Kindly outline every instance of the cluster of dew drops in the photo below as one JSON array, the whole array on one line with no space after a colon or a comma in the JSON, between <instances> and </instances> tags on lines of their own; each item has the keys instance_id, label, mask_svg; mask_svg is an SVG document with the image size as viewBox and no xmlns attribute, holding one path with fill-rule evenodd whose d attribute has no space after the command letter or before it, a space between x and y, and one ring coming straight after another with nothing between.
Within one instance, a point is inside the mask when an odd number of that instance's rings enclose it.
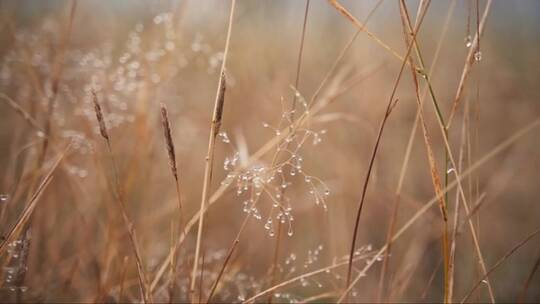
<instances>
[{"instance_id":1,"label":"cluster of dew drops","mask_svg":"<svg viewBox=\"0 0 540 304\"><path fill-rule=\"evenodd\" d=\"M154 16L150 24L137 23L127 36L124 50L116 56L112 46L108 45L103 48L79 55L78 65L90 74L90 81L84 85L85 96L83 96L85 107L79 110L79 115L86 116L88 120L94 121L93 104L91 90L95 91L100 99L106 100L112 110L104 114L104 118L109 128L115 128L124 123L133 123L136 117L129 112L130 104L140 89L145 90L148 82L155 86L159 86L161 90L173 90L168 84L174 79L181 77L181 71L191 66L196 62L201 62L194 67L204 66L209 74L216 73L220 63L223 59L223 53L212 48L201 33L196 33L188 43L188 47L181 47L186 38L178 34L173 14L169 12L163 12ZM171 91L169 95L163 92L163 96L173 96L180 93ZM97 125L94 129L94 134L100 134ZM104 87L112 89L105 92Z\"/></svg>"},{"instance_id":2,"label":"cluster of dew drops","mask_svg":"<svg viewBox=\"0 0 540 304\"><path fill-rule=\"evenodd\" d=\"M23 285L25 275L27 271L27 258L29 250L29 246L31 237L30 229L27 229L24 233L22 237L11 242L7 246L7 251L10 257L9 261L3 266L4 278L1 289L11 292L19 291L25 293L28 289L28 287Z\"/></svg>"},{"instance_id":3,"label":"cluster of dew drops","mask_svg":"<svg viewBox=\"0 0 540 304\"><path fill-rule=\"evenodd\" d=\"M467 35L465 39L465 45L468 49L469 48L473 46L473 38L469 35ZM477 63L478 62L482 60L482 52L478 49L477 49L474 54L474 59Z\"/></svg>"},{"instance_id":4,"label":"cluster of dew drops","mask_svg":"<svg viewBox=\"0 0 540 304\"><path fill-rule=\"evenodd\" d=\"M326 130L315 131L307 128L297 128L286 137L278 144L274 158L274 162L270 164L257 163L249 166L244 166L239 152L231 145L231 141L226 132L220 132L218 135L222 142L230 145L235 151L232 156L226 157L223 164L224 170L228 172L226 178L222 181L222 185L236 184L236 195L246 197L243 201L243 211L258 220L262 220L263 216L257 206L257 202L264 196L270 200L272 204L270 211L266 216L264 227L272 238L275 234L275 223L288 224L287 236L293 236L293 230L292 223L294 219L292 212L291 200L284 194L286 189L292 186L292 181L287 179L297 176L301 176L315 205L321 206L326 212L327 206L325 199L331 192L325 183L317 177L309 174L304 170L303 165L304 160L300 152L302 147L310 141L314 146L322 142L322 135L326 134ZM279 124L275 127L266 122L262 123L263 128L270 129L275 136L280 136L283 131L293 126L292 115L295 110L283 110ZM308 104L297 91L296 96L303 108L305 114L309 112ZM278 161L280 155L284 160Z\"/></svg>"},{"instance_id":5,"label":"cluster of dew drops","mask_svg":"<svg viewBox=\"0 0 540 304\"><path fill-rule=\"evenodd\" d=\"M314 268L316 264L320 259L325 247L321 244L313 249L309 249L303 258L293 252L289 253L285 260L283 265L279 265L279 270L284 277L291 277ZM328 285L335 286L343 283L344 277L339 272L333 271L331 267L327 267L320 277L310 276L301 276L299 279L299 287L313 289L321 289ZM367 244L360 247L353 253L356 258L365 259L366 263L370 263L370 259L375 253L371 245ZM274 298L294 303L302 299L296 294L277 292L273 294ZM347 255L340 258L334 257L333 261L333 265L349 260ZM354 288L351 296L356 297L357 293ZM377 258L376 261L381 261L381 258ZM365 276L365 274L360 275Z\"/></svg>"},{"instance_id":6,"label":"cluster of dew drops","mask_svg":"<svg viewBox=\"0 0 540 304\"><path fill-rule=\"evenodd\" d=\"M12 47L7 49L5 55L0 60L0 90L11 93L5 94L17 103L24 100L33 100L31 87L26 79L27 75L19 67L27 65L43 78L42 92L35 101L43 107L47 107L53 94L51 74L53 69L53 54L50 47L50 41L58 40L57 25L54 21L47 20L37 29L17 29ZM74 91L70 87L76 87L76 83L82 79L79 64L72 64L80 59L81 51L68 49L65 54L66 62L58 90L58 99L63 101L53 103L52 120L59 129L59 136L71 142L71 151L83 155L93 153L93 147L87 135L82 131L72 129L67 122L70 115L65 111L71 107L59 108L63 104L76 104L78 100ZM83 178L87 177L88 173L85 168L75 165L66 165L70 174ZM39 140L43 140L45 136L44 132L38 130L33 135ZM0 203L8 203L9 195L0 193ZM26 56L20 50L25 48L32 51Z\"/></svg>"}]
</instances>

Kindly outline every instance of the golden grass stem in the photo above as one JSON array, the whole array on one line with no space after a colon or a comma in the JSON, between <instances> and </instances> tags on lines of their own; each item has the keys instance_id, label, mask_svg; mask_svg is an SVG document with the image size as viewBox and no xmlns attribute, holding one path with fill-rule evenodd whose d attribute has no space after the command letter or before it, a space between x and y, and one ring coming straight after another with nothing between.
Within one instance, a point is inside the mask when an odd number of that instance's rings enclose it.
<instances>
[{"instance_id":1,"label":"golden grass stem","mask_svg":"<svg viewBox=\"0 0 540 304\"><path fill-rule=\"evenodd\" d=\"M168 155L169 165L175 184L178 208L178 235L180 236L183 232L183 210L179 177L175 151L175 146L172 137L172 133L168 116L168 112L165 104L161 103L160 105L161 121L167 154ZM178 237L175 242L171 242L171 252L175 252L170 264L171 268L170 294L171 302L173 295L173 287L175 282L176 272L176 258L174 258L177 254L179 244ZM171 232L173 236L175 234Z\"/></svg>"},{"instance_id":2,"label":"golden grass stem","mask_svg":"<svg viewBox=\"0 0 540 304\"><path fill-rule=\"evenodd\" d=\"M0 99L4 100L6 103L8 105L16 112L31 126L37 130L43 133L43 129L31 115L25 110L16 102L11 98L7 95L3 93L0 93Z\"/></svg>"},{"instance_id":3,"label":"golden grass stem","mask_svg":"<svg viewBox=\"0 0 540 304\"><path fill-rule=\"evenodd\" d=\"M454 215L453 224L453 228L451 238L450 250L449 254L448 275L448 291L446 300L448 303L452 303L454 286L455 258L456 252L457 237L459 224L460 210L459 205L460 207L460 196L456 194L455 203ZM465 155L466 137L466 131L469 127L467 118L469 114L469 103L467 100L466 104L465 113L462 124L460 139L459 170L461 173L462 169Z\"/></svg>"},{"instance_id":4,"label":"golden grass stem","mask_svg":"<svg viewBox=\"0 0 540 304\"><path fill-rule=\"evenodd\" d=\"M116 186L113 192L115 199L119 205L121 213L130 241L131 247L135 256L141 293L144 302L147 303L152 301L151 293L149 290L143 263L139 248L134 225L127 212L126 206L124 201L122 188L120 182L119 171L113 152L110 138L99 100L96 93L92 90L94 108L100 131L101 136L104 138L107 146L109 156L110 156L113 168L113 175L115 186Z\"/></svg>"},{"instance_id":5,"label":"golden grass stem","mask_svg":"<svg viewBox=\"0 0 540 304\"><path fill-rule=\"evenodd\" d=\"M308 16L310 4L310 0L306 0L305 10L304 15L301 35L300 40L300 44L298 52L296 72L295 81L294 86L295 90L299 90L300 74L301 70L303 53L305 40L305 35L307 26ZM275 282L276 278L276 273L278 261L281 238L282 222L278 220L278 227L276 237L276 241L271 268L270 280L272 286ZM297 99L297 93L295 92L292 99L289 120L294 121ZM280 200L283 200L285 196L286 188L281 188L280 191L281 191ZM268 303L272 303L273 298L273 294L270 294L268 298ZM276 152L272 166L274 166L274 161L277 160L278 150ZM290 143L286 143L286 149L288 149Z\"/></svg>"},{"instance_id":6,"label":"golden grass stem","mask_svg":"<svg viewBox=\"0 0 540 304\"><path fill-rule=\"evenodd\" d=\"M363 28L360 28L354 33L346 44L342 49L332 64L331 68L328 70L317 88L312 96L310 100L310 106L318 98L320 93L322 89L334 73L337 68L343 59L348 50L350 49L356 39L363 30ZM366 26L373 15L383 2L385 0L378 0L374 7L370 10L365 20L363 25Z\"/></svg>"},{"instance_id":7,"label":"golden grass stem","mask_svg":"<svg viewBox=\"0 0 540 304\"><path fill-rule=\"evenodd\" d=\"M72 0L69 18L59 49L58 53L56 56L52 73L52 94L47 101L47 108L45 120L44 133L45 135L42 144L42 149L38 161L38 165L40 166L45 158L48 150L50 135L52 126L51 121L55 105L64 64L63 64L65 52L72 32L74 19L77 6L77 0Z\"/></svg>"},{"instance_id":8,"label":"golden grass stem","mask_svg":"<svg viewBox=\"0 0 540 304\"><path fill-rule=\"evenodd\" d=\"M460 174L461 178L464 178L476 170L492 158L503 151L518 139L540 125L540 119L539 117L516 132L511 136L499 144ZM434 205L439 200L438 196L435 196L412 216L394 235L390 241L391 243L398 239L403 233L409 229L416 220ZM388 246L388 243L381 248L374 258L371 259L349 286L338 302L342 302L346 293L348 293L352 288L366 273L386 250ZM441 192L445 193L459 185L459 179L456 179L448 184Z\"/></svg>"},{"instance_id":9,"label":"golden grass stem","mask_svg":"<svg viewBox=\"0 0 540 304\"><path fill-rule=\"evenodd\" d=\"M194 291L196 282L195 278L197 273L198 263L200 252L202 238L204 218L205 209L210 192L211 181L212 177L214 156L215 142L221 126L224 102L226 84L225 75L225 71L231 36L233 19L236 0L232 0L231 5L226 39L223 58L217 90L213 114L212 120L210 128L210 133L207 154L205 160L205 167L203 184L202 195L199 213L200 213L200 218L198 228L194 260L190 290L192 301L194 298Z\"/></svg>"},{"instance_id":10,"label":"golden grass stem","mask_svg":"<svg viewBox=\"0 0 540 304\"><path fill-rule=\"evenodd\" d=\"M372 169L386 123L389 116L397 101L394 101L394 97L397 91L397 88L401 79L404 69L407 64L407 59L411 52L413 44L410 44L407 49L405 59L402 63L401 67L395 82L383 117L380 123L376 141L373 148L369 162L368 168L362 189L361 197L359 201L353 233L349 258L349 263L347 272L346 289L342 297L346 297L349 289L352 270L352 261L355 250L356 242L360 219L370 178ZM413 32L411 37L415 37L422 23L424 17L428 8L427 6L423 13L417 26Z\"/></svg>"},{"instance_id":11,"label":"golden grass stem","mask_svg":"<svg viewBox=\"0 0 540 304\"><path fill-rule=\"evenodd\" d=\"M494 157L501 153L519 139L540 125L540 118L538 118L517 131L512 135L492 149L486 154L462 172L461 176L465 177L470 175ZM387 249L389 243L393 243L400 237L423 215L432 208L434 204L440 199L436 196L431 199L418 210L391 238L371 259L352 282L347 293L357 283L384 253ZM322 268L299 276L276 285L260 292L244 301L244 303L250 303L259 298L275 290L295 282L302 278L306 278L340 266L350 264L346 261L341 263ZM445 193L453 189L458 184L455 180L442 190ZM342 297L339 302L343 301L343 294Z\"/></svg>"},{"instance_id":12,"label":"golden grass stem","mask_svg":"<svg viewBox=\"0 0 540 304\"><path fill-rule=\"evenodd\" d=\"M53 164L51 168L44 177L30 198L24 209L19 217L13 226L6 235L4 239L0 245L0 256L5 251L9 243L13 242L18 236L24 227L31 217L32 214L44 191L48 186L54 177L54 173L56 169L64 158L64 157L71 148L71 144L70 143Z\"/></svg>"},{"instance_id":13,"label":"golden grass stem","mask_svg":"<svg viewBox=\"0 0 540 304\"><path fill-rule=\"evenodd\" d=\"M468 77L473 64L475 59L474 58L475 54L479 49L479 41L480 37L483 33L486 20L490 10L492 4L492 0L488 0L485 7L482 17L477 29L477 32L473 40L466 58L464 66L454 99L451 111L449 117L447 121L446 129L449 129L462 97L464 90L466 81Z\"/></svg>"},{"instance_id":14,"label":"golden grass stem","mask_svg":"<svg viewBox=\"0 0 540 304\"><path fill-rule=\"evenodd\" d=\"M416 98L423 135L424 139L424 143L426 148L432 181L435 192L439 198L439 207L442 214L443 224L443 230L442 245L444 273L443 277L444 287L444 302L448 304L449 282L449 247L448 224L448 213L446 203L445 195L442 194L441 188L442 188L430 137L425 121L423 112L418 79L415 71L411 68L411 73L414 84ZM419 53L417 44L414 39L409 39L408 35L412 33L412 27L410 18L404 1L400 1L400 11L405 39L407 44L416 45L417 54ZM420 11L424 3L430 4L427 2L422 1L419 6ZM409 58L412 67L414 64L413 58ZM423 63L420 61L420 67L423 68Z\"/></svg>"},{"instance_id":15,"label":"golden grass stem","mask_svg":"<svg viewBox=\"0 0 540 304\"><path fill-rule=\"evenodd\" d=\"M456 177L458 193L461 196L466 212L469 213L467 203L456 164L450 146L448 136L448 130L447 125L444 121L432 87L428 77L423 71L421 73L426 80L433 102L434 107L438 124L441 132L445 147L445 164L451 163L453 173ZM470 226L471 232L479 260L479 263L484 274L486 270L485 264L474 227L470 221ZM412 39L414 43L416 51L422 70L424 66L421 53L415 38L413 37ZM488 279L487 283L490 299L492 303L495 301L491 285ZM449 173L447 169L445 176L445 187L448 183L448 177ZM447 268L445 268L445 275L447 272Z\"/></svg>"},{"instance_id":16,"label":"golden grass stem","mask_svg":"<svg viewBox=\"0 0 540 304\"><path fill-rule=\"evenodd\" d=\"M233 176L237 176L241 171L247 168L270 151L274 147L280 143L288 136L299 128L303 126L322 110L327 106L331 104L351 88L372 75L374 71L369 71L366 75L356 78L348 84L337 90L332 94L316 103L308 113L304 113L292 123L292 130L288 127L281 130L273 137L252 154L247 161L239 166L231 173ZM207 205L204 210L198 212L186 223L185 230L186 235L197 223L201 216L202 212L206 212L208 208L217 202L220 197L224 194L229 187L229 184L221 184L209 199ZM170 253L162 262L150 286L151 291L155 289L159 281L164 274L172 257ZM179 242L182 243L186 238L181 234Z\"/></svg>"},{"instance_id":17,"label":"golden grass stem","mask_svg":"<svg viewBox=\"0 0 540 304\"><path fill-rule=\"evenodd\" d=\"M523 285L523 287L520 293L518 298L517 303L524 303L526 300L528 289L533 278L535 274L540 267L540 254L537 258L535 263L532 268Z\"/></svg>"},{"instance_id":18,"label":"golden grass stem","mask_svg":"<svg viewBox=\"0 0 540 304\"><path fill-rule=\"evenodd\" d=\"M396 188L392 214L386 236L386 240L389 245L385 253L382 264L379 280L377 302L381 302L383 293L385 288L385 278L390 262L390 256L392 245L389 241L394 232L401 198L401 192L405 178L405 174L407 170L410 157L417 128L420 118L420 108L421 110L428 91L428 86L426 85L422 94L420 105L417 109L414 123L413 123L407 145L405 155L401 168L399 176L398 183ZM453 0L450 5L448 11L440 36L429 72L428 72L430 79L433 74L438 61L443 42L446 36L450 21L453 14L456 2L457 1Z\"/></svg>"},{"instance_id":19,"label":"golden grass stem","mask_svg":"<svg viewBox=\"0 0 540 304\"><path fill-rule=\"evenodd\" d=\"M463 303L467 301L475 290L477 289L480 284L482 284L489 275L500 266L513 254L527 243L537 235L540 234L540 228L530 234L525 238L517 244L497 261L481 278L477 281L460 302Z\"/></svg>"},{"instance_id":20,"label":"golden grass stem","mask_svg":"<svg viewBox=\"0 0 540 304\"><path fill-rule=\"evenodd\" d=\"M208 299L206 303L211 303L211 300L213 296L224 273L225 269L229 262L231 258L234 251L239 243L241 234L246 226L250 218L248 214L244 219L238 232L236 236L228 250L226 257L221 267L217 277L215 281L212 286Z\"/></svg>"},{"instance_id":21,"label":"golden grass stem","mask_svg":"<svg viewBox=\"0 0 540 304\"><path fill-rule=\"evenodd\" d=\"M394 50L384 42L380 39L363 24L355 17L342 5L336 0L327 0L335 9L358 28L358 30L365 32L367 36L388 51L392 55L396 58L401 62L406 61L403 56L400 55ZM416 71L420 71L419 67L414 67Z\"/></svg>"}]
</instances>

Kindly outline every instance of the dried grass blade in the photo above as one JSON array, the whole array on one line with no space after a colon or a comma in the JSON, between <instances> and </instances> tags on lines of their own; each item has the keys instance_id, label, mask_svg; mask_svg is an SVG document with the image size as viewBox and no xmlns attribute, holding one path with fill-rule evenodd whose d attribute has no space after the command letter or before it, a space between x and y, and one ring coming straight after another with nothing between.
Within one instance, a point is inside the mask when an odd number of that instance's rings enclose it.
<instances>
[{"instance_id":1,"label":"dried grass blade","mask_svg":"<svg viewBox=\"0 0 540 304\"><path fill-rule=\"evenodd\" d=\"M37 204L43 193L52 180L55 171L71 147L70 143L63 152L54 163L51 168L40 183L24 209L21 215L9 232L7 234L4 240L0 246L0 255L3 253L9 243L10 243L17 238L17 236L24 226L28 221L33 213Z\"/></svg>"}]
</instances>

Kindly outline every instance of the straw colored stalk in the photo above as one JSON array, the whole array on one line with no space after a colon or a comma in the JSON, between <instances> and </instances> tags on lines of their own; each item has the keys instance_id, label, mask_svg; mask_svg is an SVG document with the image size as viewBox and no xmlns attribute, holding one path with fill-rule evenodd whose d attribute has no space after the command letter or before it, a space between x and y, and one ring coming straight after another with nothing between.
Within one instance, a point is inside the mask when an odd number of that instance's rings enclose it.
<instances>
[{"instance_id":1,"label":"straw colored stalk","mask_svg":"<svg viewBox=\"0 0 540 304\"><path fill-rule=\"evenodd\" d=\"M94 108L101 136L105 139L112 162L113 166L114 177L116 188L113 192L115 195L116 201L119 205L124 223L129 236L130 242L136 261L138 272L138 277L141 291L141 295L145 303L151 302L151 294L149 290L142 259L138 245L134 225L127 212L120 184L117 166L112 150L110 138L104 117L103 116L103 112L96 93L92 90Z\"/></svg>"}]
</instances>

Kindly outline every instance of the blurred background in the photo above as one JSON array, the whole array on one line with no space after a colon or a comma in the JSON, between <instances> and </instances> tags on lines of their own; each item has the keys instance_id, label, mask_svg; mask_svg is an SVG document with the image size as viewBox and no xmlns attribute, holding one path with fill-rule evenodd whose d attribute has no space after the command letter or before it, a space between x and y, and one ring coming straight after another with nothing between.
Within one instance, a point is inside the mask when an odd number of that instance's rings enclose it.
<instances>
[{"instance_id":1,"label":"blurred background","mask_svg":"<svg viewBox=\"0 0 540 304\"><path fill-rule=\"evenodd\" d=\"M136 265L112 191L114 169L106 144L100 136L90 90L94 89L102 104L128 212L134 223L147 275L154 280L171 249L172 225L177 219L177 195L168 162L160 116L160 102L167 106L176 150L185 222L199 211L211 118L221 65L231 2L220 0L196 1L0 1L0 227L4 239L24 210L39 183L69 142L74 143L18 236L2 254L2 300L7 301L109 301L113 302L140 301ZM249 219L213 300L225 302L242 301L284 280L334 264L349 253L357 208L377 131L402 63L363 32L356 37L313 103L324 105L296 135L288 153L272 149L243 169L249 157L288 126L292 99L297 100L296 117L311 111L311 99L357 29L325 0L310 0L297 87L295 87L306 1L237 1L226 70L227 86L221 133L218 137L210 193L230 183L206 213L202 246L205 258L201 291L206 296L246 215ZM454 157L463 161L463 171L540 115L540 2L494 0L480 42L481 60L474 62L448 136ZM537 127L463 180L468 204L482 203L472 218L487 269L539 225L540 144ZM368 257L384 245L396 201L398 184L417 110L414 83L409 70L405 69L395 96L399 100L386 125L367 192L356 246ZM443 117L449 116L469 49L467 43L477 30L477 15L483 15L486 0L432 1L417 37ZM393 302L443 301L440 212L435 205L392 245L382 300ZM435 195L421 127L416 129L400 195L396 227L400 227ZM398 0L344 1L339 2L362 22L374 9L366 27L399 54L406 54ZM540 239L535 237L489 276L497 302L517 301L540 255ZM273 292L273 302L336 301L345 283L346 265L296 282ZM456 244L454 301L460 301L482 275L466 218L462 213ZM186 301L197 230L194 225L179 250L175 301ZM444 144L429 94L423 109L441 178L445 176ZM383 261L378 261L355 286L350 301L378 301L379 278ZM264 172L263 192L255 210L247 210L244 204L256 191L255 172ZM169 301L167 274L155 282L154 301ZM540 273L531 279L525 301L540 302ZM481 284L470 300L489 302L487 284ZM447 193L451 219L455 212L456 190ZM405 1L413 19L420 1ZM242 176L250 180L248 190L236 187ZM282 198L276 197L284 183L287 189ZM437 63L433 63L438 43L440 47ZM241 177L226 177L237 169ZM42 156L43 142L50 146ZM269 301L267 294L256 301ZM361 271L365 262L355 264Z\"/></svg>"}]
</instances>

